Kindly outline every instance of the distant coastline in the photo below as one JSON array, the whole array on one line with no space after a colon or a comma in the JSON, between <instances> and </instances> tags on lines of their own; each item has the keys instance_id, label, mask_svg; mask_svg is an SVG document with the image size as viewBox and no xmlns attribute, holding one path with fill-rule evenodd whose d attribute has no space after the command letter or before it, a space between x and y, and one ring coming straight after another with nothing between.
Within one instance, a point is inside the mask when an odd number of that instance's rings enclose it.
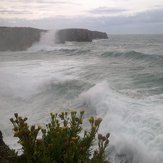
<instances>
[{"instance_id":1,"label":"distant coastline","mask_svg":"<svg viewBox=\"0 0 163 163\"><path fill-rule=\"evenodd\" d=\"M28 27L0 27L0 38L3 38L1 39L0 40L0 51L22 51L27 49L33 45L33 43L38 42L39 42L42 34L48 32L48 30L45 30ZM106 33L105 32L93 31L86 29L70 28L72 29L62 29L55 32L54 37L56 38L55 43L65 43L65 41L71 41L86 42L90 42L94 39L107 39L108 37Z\"/></svg>"}]
</instances>

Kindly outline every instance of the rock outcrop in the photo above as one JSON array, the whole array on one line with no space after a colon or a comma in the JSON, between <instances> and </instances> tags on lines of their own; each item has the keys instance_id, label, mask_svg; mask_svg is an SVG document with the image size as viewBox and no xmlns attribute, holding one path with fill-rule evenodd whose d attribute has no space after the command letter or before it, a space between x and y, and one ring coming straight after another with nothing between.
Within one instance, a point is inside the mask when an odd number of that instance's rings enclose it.
<instances>
[{"instance_id":1,"label":"rock outcrop","mask_svg":"<svg viewBox=\"0 0 163 163\"><path fill-rule=\"evenodd\" d=\"M62 29L57 31L55 35L56 41L58 43L65 43L65 41L69 41L86 42L90 42L94 39L107 39L108 37L106 33L105 32L91 31L87 29L79 29L71 28L69 29Z\"/></svg>"},{"instance_id":2,"label":"rock outcrop","mask_svg":"<svg viewBox=\"0 0 163 163\"><path fill-rule=\"evenodd\" d=\"M41 32L45 31L44 30L34 29L36 28L20 27L0 27L0 51L18 51L25 50L30 47L31 47L33 43L38 41L40 40Z\"/></svg>"},{"instance_id":3,"label":"rock outcrop","mask_svg":"<svg viewBox=\"0 0 163 163\"><path fill-rule=\"evenodd\" d=\"M14 161L14 151L13 151L7 146L3 140L2 132L0 130L0 162L3 163L10 163Z\"/></svg>"},{"instance_id":4,"label":"rock outcrop","mask_svg":"<svg viewBox=\"0 0 163 163\"><path fill-rule=\"evenodd\" d=\"M0 51L20 51L25 50L32 46L34 42L39 42L42 33L44 33L48 32L47 30L43 30L34 28L24 27L0 27ZM65 41L69 41L86 42L90 42L94 39L107 39L108 37L106 33L102 32L95 31L91 31L86 29L77 29L74 28L70 29L62 29L57 31L54 35L49 37L55 37L55 43L65 43Z\"/></svg>"}]
</instances>

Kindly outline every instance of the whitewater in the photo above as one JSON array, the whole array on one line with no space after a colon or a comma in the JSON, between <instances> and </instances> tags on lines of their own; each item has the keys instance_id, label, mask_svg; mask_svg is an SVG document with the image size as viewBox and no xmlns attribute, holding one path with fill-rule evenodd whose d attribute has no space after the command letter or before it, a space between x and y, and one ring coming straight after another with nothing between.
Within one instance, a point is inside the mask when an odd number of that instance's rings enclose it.
<instances>
[{"instance_id":1,"label":"whitewater","mask_svg":"<svg viewBox=\"0 0 163 163\"><path fill-rule=\"evenodd\" d=\"M106 152L108 160L112 163L149 163L163 163L163 35L109 35L109 40L95 40L89 43L66 42L65 44L54 44L54 39L51 32L43 36L40 41L25 51L9 52L0 52L0 128L3 133L5 142L12 148L18 148L17 141L12 134L12 126L9 120L16 112L23 116L28 116L30 124L43 124L49 121L49 113L54 112L77 110L85 110L85 119L92 115L103 119L99 132L103 134L110 132L111 136L109 146Z\"/></svg>"}]
</instances>

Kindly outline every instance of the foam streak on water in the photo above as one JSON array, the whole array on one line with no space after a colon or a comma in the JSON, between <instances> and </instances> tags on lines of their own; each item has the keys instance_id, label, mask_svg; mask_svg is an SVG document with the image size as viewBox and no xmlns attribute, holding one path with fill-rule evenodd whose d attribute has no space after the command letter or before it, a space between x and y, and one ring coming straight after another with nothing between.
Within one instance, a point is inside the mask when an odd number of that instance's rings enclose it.
<instances>
[{"instance_id":1,"label":"foam streak on water","mask_svg":"<svg viewBox=\"0 0 163 163\"><path fill-rule=\"evenodd\" d=\"M48 116L50 112L57 112L67 110L71 108L78 109L83 108L86 113L86 118L90 115L94 115L103 118L101 126L100 132L104 133L111 132L110 145L107 151L108 159L113 163L147 163L163 163L163 78L163 37L156 35L144 35L110 36L110 40L97 40L91 43L79 43L71 42L61 45L57 45L53 44L52 32L43 35L39 43L35 44L29 49L23 52L0 52L0 129L4 132L5 141L12 147L19 148L11 135L11 125L8 119L16 112L24 116L28 116L31 123L43 123L48 121Z\"/></svg>"}]
</instances>

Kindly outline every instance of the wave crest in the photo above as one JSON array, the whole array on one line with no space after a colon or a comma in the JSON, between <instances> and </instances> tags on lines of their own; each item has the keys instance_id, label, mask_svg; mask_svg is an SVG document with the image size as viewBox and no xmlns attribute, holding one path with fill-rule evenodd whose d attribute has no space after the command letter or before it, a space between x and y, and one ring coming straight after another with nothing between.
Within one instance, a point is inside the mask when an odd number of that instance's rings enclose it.
<instances>
[{"instance_id":1,"label":"wave crest","mask_svg":"<svg viewBox=\"0 0 163 163\"><path fill-rule=\"evenodd\" d=\"M130 59L135 59L139 60L146 59L150 60L155 59L162 60L163 62L163 56L159 55L151 55L135 51L131 51L123 52L111 51L113 52L105 52L100 55L103 57L113 57L117 58L120 57Z\"/></svg>"}]
</instances>

